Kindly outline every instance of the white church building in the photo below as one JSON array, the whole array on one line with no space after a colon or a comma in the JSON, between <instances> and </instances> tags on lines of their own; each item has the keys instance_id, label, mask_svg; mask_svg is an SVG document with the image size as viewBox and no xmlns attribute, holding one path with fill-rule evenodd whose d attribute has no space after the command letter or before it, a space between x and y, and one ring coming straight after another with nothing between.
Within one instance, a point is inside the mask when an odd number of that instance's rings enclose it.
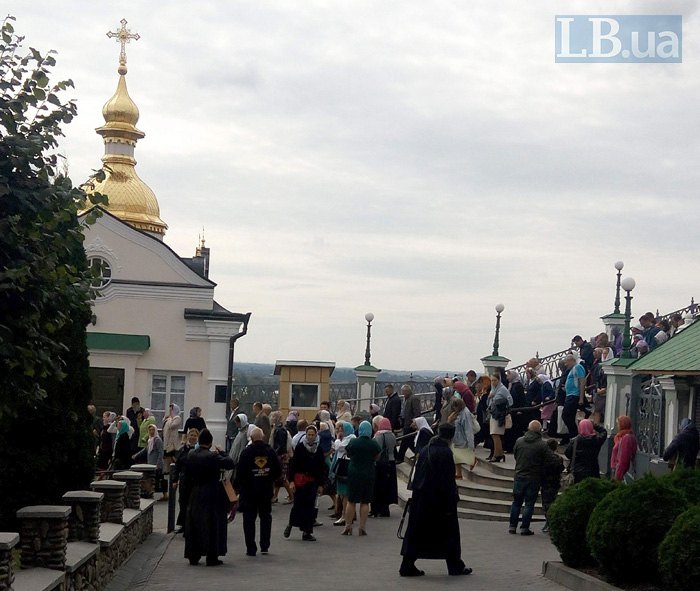
<instances>
[{"instance_id":1,"label":"white church building","mask_svg":"<svg viewBox=\"0 0 700 591\"><path fill-rule=\"evenodd\" d=\"M110 410L121 413L130 406L132 397L137 395L143 407L150 408L160 426L170 404L178 404L186 420L190 408L199 406L218 443L223 444L225 430L227 381L230 370L229 353L232 341L246 333L250 314L230 312L214 300L215 284L209 277L209 251L202 240L193 258L180 257L163 241L167 226L160 217L160 210L155 194L136 174L134 154L135 145L145 134L135 127L140 114L126 87L126 58L121 51L117 91L103 107L104 125L95 131L103 137L105 148L103 162L104 180L88 182L84 187L88 193L98 192L108 197L108 203L95 223L86 226L84 246L90 264L96 276L92 324L87 329L94 403L99 411Z\"/></svg>"}]
</instances>

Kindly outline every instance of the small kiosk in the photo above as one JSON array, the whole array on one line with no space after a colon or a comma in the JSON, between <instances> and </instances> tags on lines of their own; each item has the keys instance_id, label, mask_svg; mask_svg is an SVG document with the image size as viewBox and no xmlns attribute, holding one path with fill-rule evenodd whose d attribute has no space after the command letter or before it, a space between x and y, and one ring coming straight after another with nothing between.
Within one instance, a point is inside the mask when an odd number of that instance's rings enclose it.
<instances>
[{"instance_id":1,"label":"small kiosk","mask_svg":"<svg viewBox=\"0 0 700 591\"><path fill-rule=\"evenodd\" d=\"M284 414L293 409L299 411L299 417L308 420L313 420L318 410L321 400L329 400L330 382L330 377L334 370L335 362L303 361L279 360L276 363L274 373L279 376L279 408Z\"/></svg>"}]
</instances>

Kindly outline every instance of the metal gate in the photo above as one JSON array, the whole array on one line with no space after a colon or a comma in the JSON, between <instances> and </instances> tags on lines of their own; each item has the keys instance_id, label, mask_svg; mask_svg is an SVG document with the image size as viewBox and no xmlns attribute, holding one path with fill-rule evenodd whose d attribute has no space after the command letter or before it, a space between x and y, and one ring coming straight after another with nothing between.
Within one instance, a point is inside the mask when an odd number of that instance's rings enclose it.
<instances>
[{"instance_id":1,"label":"metal gate","mask_svg":"<svg viewBox=\"0 0 700 591\"><path fill-rule=\"evenodd\" d=\"M639 451L657 457L662 456L664 448L664 425L665 403L663 389L657 379L652 377L649 381L643 382L639 401L637 423L637 438Z\"/></svg>"}]
</instances>

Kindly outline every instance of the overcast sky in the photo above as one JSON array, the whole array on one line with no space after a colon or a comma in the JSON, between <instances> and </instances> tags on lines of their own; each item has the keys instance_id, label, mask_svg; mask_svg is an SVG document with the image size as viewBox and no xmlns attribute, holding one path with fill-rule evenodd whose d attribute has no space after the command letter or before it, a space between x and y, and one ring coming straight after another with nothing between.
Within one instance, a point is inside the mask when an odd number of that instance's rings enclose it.
<instances>
[{"instance_id":1,"label":"overcast sky","mask_svg":"<svg viewBox=\"0 0 700 591\"><path fill-rule=\"evenodd\" d=\"M215 299L232 311L253 313L249 334L235 347L237 360L320 359L353 366L364 362L365 312L374 312L372 362L380 368L480 370L480 358L491 353L496 303L504 303L500 352L518 365L538 350L542 355L564 349L576 332L589 337L602 329L599 317L612 311L616 260L625 261L624 275L637 279L632 312L675 310L697 295L698 195L700 184L700 80L698 64L700 22L694 1L423 0L120 2L36 0L10 3L28 46L58 50L56 76L74 80L80 115L68 128L62 146L76 185L99 167L104 146L93 130L102 124L101 107L116 89L119 45L105 36L124 18L141 39L127 46L129 92L142 113L138 125L147 135L137 146L138 174L156 193L168 231L164 240L182 256L192 256L202 227L212 251L211 278L218 283ZM554 15L619 13L684 15L683 64L554 64Z\"/></svg>"}]
</instances>

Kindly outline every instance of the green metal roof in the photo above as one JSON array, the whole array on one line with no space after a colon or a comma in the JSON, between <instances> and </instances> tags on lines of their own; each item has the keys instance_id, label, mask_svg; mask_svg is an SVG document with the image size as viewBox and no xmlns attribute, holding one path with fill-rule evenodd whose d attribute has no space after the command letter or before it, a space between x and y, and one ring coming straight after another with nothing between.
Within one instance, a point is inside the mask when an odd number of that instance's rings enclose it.
<instances>
[{"instance_id":1,"label":"green metal roof","mask_svg":"<svg viewBox=\"0 0 700 591\"><path fill-rule=\"evenodd\" d=\"M691 375L700 375L700 321L693 324L629 366L632 371L640 373Z\"/></svg>"},{"instance_id":2,"label":"green metal roof","mask_svg":"<svg viewBox=\"0 0 700 591\"><path fill-rule=\"evenodd\" d=\"M142 352L150 349L150 337L147 335L136 335L112 333L87 332L87 343L88 349L95 350L113 350Z\"/></svg>"}]
</instances>

